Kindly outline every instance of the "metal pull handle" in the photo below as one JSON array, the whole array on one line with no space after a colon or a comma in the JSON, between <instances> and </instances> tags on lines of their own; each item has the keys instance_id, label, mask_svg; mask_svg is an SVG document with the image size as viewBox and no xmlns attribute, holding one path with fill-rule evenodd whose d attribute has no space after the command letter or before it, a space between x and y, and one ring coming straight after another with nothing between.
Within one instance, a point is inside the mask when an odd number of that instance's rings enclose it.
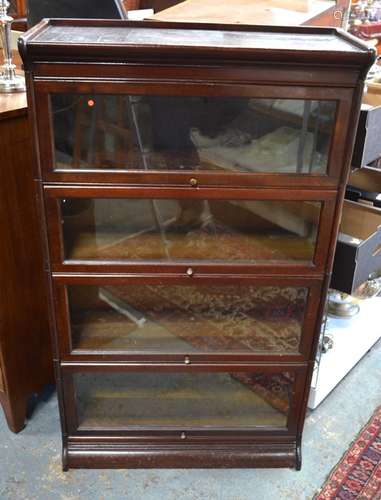
<instances>
[{"instance_id":1,"label":"metal pull handle","mask_svg":"<svg viewBox=\"0 0 381 500\"><path fill-rule=\"evenodd\" d=\"M192 277L194 274L194 270L192 268L188 268L186 272L186 273L188 277Z\"/></svg>"}]
</instances>

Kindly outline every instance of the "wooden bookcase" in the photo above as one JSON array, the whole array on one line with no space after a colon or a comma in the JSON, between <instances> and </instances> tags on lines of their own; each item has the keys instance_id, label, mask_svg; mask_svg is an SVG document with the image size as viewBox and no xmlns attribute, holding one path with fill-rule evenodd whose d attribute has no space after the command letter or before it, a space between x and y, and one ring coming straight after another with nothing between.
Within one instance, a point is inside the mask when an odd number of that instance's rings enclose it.
<instances>
[{"instance_id":1,"label":"wooden bookcase","mask_svg":"<svg viewBox=\"0 0 381 500\"><path fill-rule=\"evenodd\" d=\"M41 205L41 223L48 267L51 318L62 426L64 468L82 467L301 467L301 438L313 365L331 268L365 74L375 54L355 38L330 28L295 28L201 25L147 22L59 20L42 22L21 39L20 47L26 71L34 128L38 146L37 190Z\"/></svg>"}]
</instances>

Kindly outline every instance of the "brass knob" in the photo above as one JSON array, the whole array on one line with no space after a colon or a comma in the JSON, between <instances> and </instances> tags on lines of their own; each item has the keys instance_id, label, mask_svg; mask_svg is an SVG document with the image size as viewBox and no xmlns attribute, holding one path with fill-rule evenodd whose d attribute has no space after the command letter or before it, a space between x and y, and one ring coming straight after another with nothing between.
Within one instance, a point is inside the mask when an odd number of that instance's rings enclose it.
<instances>
[{"instance_id":1,"label":"brass knob","mask_svg":"<svg viewBox=\"0 0 381 500\"><path fill-rule=\"evenodd\" d=\"M197 179L195 178L191 178L189 182L190 182L190 186L193 187L197 187L198 183Z\"/></svg>"},{"instance_id":2,"label":"brass knob","mask_svg":"<svg viewBox=\"0 0 381 500\"><path fill-rule=\"evenodd\" d=\"M188 268L186 272L186 274L190 277L192 277L194 274L194 270L192 268Z\"/></svg>"},{"instance_id":3,"label":"brass knob","mask_svg":"<svg viewBox=\"0 0 381 500\"><path fill-rule=\"evenodd\" d=\"M186 439L186 433L184 432L182 432L180 436L182 440Z\"/></svg>"},{"instance_id":4,"label":"brass knob","mask_svg":"<svg viewBox=\"0 0 381 500\"><path fill-rule=\"evenodd\" d=\"M191 363L190 357L189 356L185 356L184 361L185 364L188 365Z\"/></svg>"}]
</instances>

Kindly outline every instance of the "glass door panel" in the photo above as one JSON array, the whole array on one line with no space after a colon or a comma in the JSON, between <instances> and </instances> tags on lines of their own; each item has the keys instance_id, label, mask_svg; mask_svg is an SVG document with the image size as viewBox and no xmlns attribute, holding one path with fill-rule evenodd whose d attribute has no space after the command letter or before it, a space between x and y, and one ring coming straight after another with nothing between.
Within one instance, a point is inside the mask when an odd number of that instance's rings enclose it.
<instances>
[{"instance_id":1,"label":"glass door panel","mask_svg":"<svg viewBox=\"0 0 381 500\"><path fill-rule=\"evenodd\" d=\"M141 427L150 428L196 428L200 429L215 428L273 428L286 429L294 382L293 372L265 373L234 371L230 373L167 373L150 371L143 373L78 373L74 375L74 386L79 430L106 429L110 430Z\"/></svg>"},{"instance_id":2,"label":"glass door panel","mask_svg":"<svg viewBox=\"0 0 381 500\"><path fill-rule=\"evenodd\" d=\"M226 97L152 96L89 94L51 94L51 103L55 156L55 170L117 170L122 171L145 170L158 171L162 170L179 171L211 170L248 173L253 172L311 174L326 174L331 140L336 115L336 101Z\"/></svg>"},{"instance_id":3,"label":"glass door panel","mask_svg":"<svg viewBox=\"0 0 381 500\"><path fill-rule=\"evenodd\" d=\"M69 199L60 200L65 260L146 261L218 261L242 263L301 262L313 263L321 210L321 202L307 201L173 199Z\"/></svg>"},{"instance_id":4,"label":"glass door panel","mask_svg":"<svg viewBox=\"0 0 381 500\"><path fill-rule=\"evenodd\" d=\"M247 353L296 354L299 350L308 298L308 288L295 286L213 285L198 284L194 285L132 285L68 285L69 320L71 331L71 342L73 351L108 352L143 352L180 353Z\"/></svg>"}]
</instances>

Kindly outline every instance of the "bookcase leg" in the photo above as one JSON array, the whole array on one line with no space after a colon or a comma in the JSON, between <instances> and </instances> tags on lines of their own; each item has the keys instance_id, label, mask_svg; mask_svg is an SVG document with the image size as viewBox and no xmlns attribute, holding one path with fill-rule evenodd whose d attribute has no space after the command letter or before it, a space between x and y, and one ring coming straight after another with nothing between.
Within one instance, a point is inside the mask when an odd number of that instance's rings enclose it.
<instances>
[{"instance_id":1,"label":"bookcase leg","mask_svg":"<svg viewBox=\"0 0 381 500\"><path fill-rule=\"evenodd\" d=\"M302 466L302 456L301 441L301 437L299 436L297 440L296 447L296 464L295 469L298 471L300 471Z\"/></svg>"}]
</instances>

